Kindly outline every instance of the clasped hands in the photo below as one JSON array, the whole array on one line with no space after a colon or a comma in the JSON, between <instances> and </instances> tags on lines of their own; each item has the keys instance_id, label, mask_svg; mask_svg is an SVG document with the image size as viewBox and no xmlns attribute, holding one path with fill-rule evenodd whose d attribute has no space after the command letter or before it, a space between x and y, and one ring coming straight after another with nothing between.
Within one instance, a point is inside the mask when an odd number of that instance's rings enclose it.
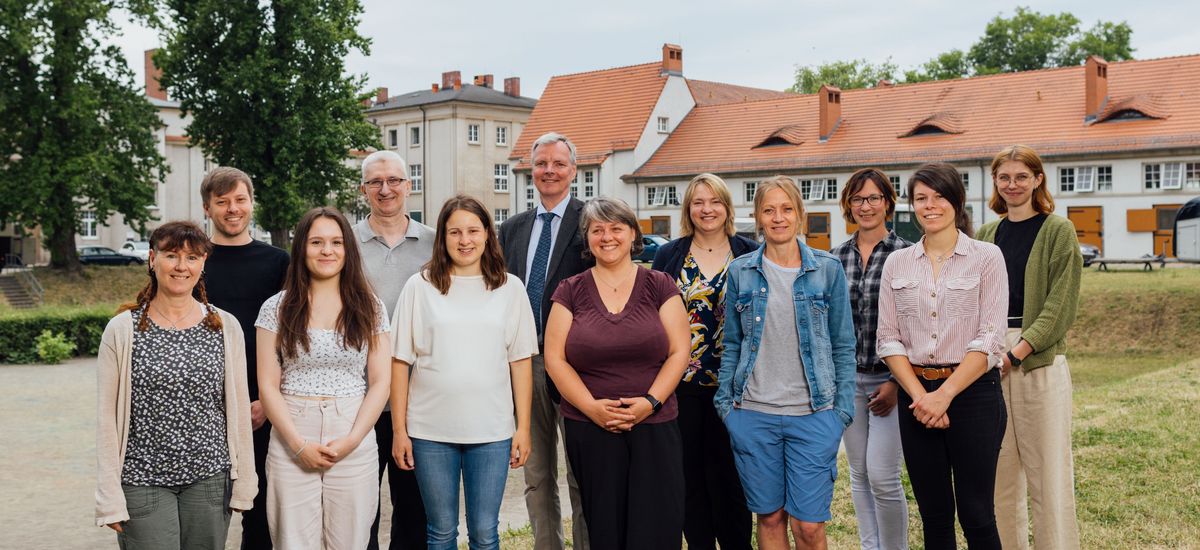
<instances>
[{"instance_id":1,"label":"clasped hands","mask_svg":"<svg viewBox=\"0 0 1200 550\"><path fill-rule=\"evenodd\" d=\"M948 406L953 398L939 389L919 396L909 407L913 412L914 417L928 428L944 429L949 427L950 422L947 412Z\"/></svg>"},{"instance_id":2,"label":"clasped hands","mask_svg":"<svg viewBox=\"0 0 1200 550\"><path fill-rule=\"evenodd\" d=\"M595 424L609 432L617 433L629 431L635 426L653 413L653 407L644 396L624 397L618 399L595 399L584 412Z\"/></svg>"},{"instance_id":3,"label":"clasped hands","mask_svg":"<svg viewBox=\"0 0 1200 550\"><path fill-rule=\"evenodd\" d=\"M343 437L331 441L324 445L310 441L303 444L296 455L297 460L303 468L310 470L327 470L355 449L359 442L353 440L349 437Z\"/></svg>"}]
</instances>

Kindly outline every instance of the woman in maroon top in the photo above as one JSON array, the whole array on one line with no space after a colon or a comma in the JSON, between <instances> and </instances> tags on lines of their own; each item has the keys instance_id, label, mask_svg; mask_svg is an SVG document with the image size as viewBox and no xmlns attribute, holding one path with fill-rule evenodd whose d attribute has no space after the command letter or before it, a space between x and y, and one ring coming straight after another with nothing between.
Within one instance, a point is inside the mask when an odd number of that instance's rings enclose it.
<instances>
[{"instance_id":1,"label":"woman in maroon top","mask_svg":"<svg viewBox=\"0 0 1200 550\"><path fill-rule=\"evenodd\" d=\"M545 369L561 392L567 455L579 485L592 549L681 548L684 490L680 434L676 424L677 407L674 391L688 362L690 333L687 316L679 291L668 275L634 265L632 257L640 252L642 237L634 212L619 199L597 198L584 206L579 226L588 244L587 253L596 258L595 267L564 281L556 289L545 332Z\"/></svg>"}]
</instances>

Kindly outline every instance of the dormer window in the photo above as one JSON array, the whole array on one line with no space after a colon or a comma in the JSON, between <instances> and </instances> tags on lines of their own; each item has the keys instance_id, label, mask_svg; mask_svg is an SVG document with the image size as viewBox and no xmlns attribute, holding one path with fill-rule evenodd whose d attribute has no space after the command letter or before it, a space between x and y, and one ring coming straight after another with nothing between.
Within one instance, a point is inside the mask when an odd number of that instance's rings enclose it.
<instances>
[{"instance_id":1,"label":"dormer window","mask_svg":"<svg viewBox=\"0 0 1200 550\"><path fill-rule=\"evenodd\" d=\"M1165 119L1169 116L1156 99L1146 94L1142 94L1112 102L1105 110L1096 117L1092 124L1114 121L1133 121L1157 119Z\"/></svg>"},{"instance_id":2,"label":"dormer window","mask_svg":"<svg viewBox=\"0 0 1200 550\"><path fill-rule=\"evenodd\" d=\"M922 136L953 134L960 134L964 132L961 124L956 116L948 113L936 113L923 119L916 124L907 132L897 137L904 138Z\"/></svg>"},{"instance_id":3,"label":"dormer window","mask_svg":"<svg viewBox=\"0 0 1200 550\"><path fill-rule=\"evenodd\" d=\"M658 133L669 133L669 117L661 117L657 117L657 129Z\"/></svg>"},{"instance_id":4,"label":"dormer window","mask_svg":"<svg viewBox=\"0 0 1200 550\"><path fill-rule=\"evenodd\" d=\"M773 132L757 145L752 148L756 149L759 148L776 146L799 145L803 143L802 128L798 125L789 125L780 128Z\"/></svg>"}]
</instances>

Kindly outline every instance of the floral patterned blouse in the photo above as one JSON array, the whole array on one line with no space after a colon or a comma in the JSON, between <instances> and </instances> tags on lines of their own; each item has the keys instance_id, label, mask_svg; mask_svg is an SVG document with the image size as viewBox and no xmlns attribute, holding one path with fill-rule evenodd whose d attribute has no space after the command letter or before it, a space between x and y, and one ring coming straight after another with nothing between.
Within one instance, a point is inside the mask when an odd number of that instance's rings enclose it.
<instances>
[{"instance_id":1,"label":"floral patterned blouse","mask_svg":"<svg viewBox=\"0 0 1200 550\"><path fill-rule=\"evenodd\" d=\"M677 391L692 393L704 391L715 391L722 349L726 275L731 257L727 257L720 271L711 279L706 278L702 273L693 255L689 252L685 259L676 282L681 292L689 317L691 337L691 348L689 362Z\"/></svg>"}]
</instances>

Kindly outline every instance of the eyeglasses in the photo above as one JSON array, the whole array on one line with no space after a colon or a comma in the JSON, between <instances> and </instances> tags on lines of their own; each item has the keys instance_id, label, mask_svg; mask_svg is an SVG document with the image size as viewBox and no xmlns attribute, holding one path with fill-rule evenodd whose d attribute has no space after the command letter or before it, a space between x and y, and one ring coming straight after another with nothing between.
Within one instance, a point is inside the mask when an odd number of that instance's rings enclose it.
<instances>
[{"instance_id":1,"label":"eyeglasses","mask_svg":"<svg viewBox=\"0 0 1200 550\"><path fill-rule=\"evenodd\" d=\"M1028 183L1034 178L1030 173L1019 173L1013 178L1006 174L999 175L995 179L1001 184L1006 185L1014 181L1021 185Z\"/></svg>"},{"instance_id":2,"label":"eyeglasses","mask_svg":"<svg viewBox=\"0 0 1200 550\"><path fill-rule=\"evenodd\" d=\"M367 189L374 191L380 190L385 183L392 189L399 189L408 179L392 177L385 180L381 179L377 179L368 181L363 184Z\"/></svg>"},{"instance_id":3,"label":"eyeglasses","mask_svg":"<svg viewBox=\"0 0 1200 550\"><path fill-rule=\"evenodd\" d=\"M878 194L874 194L865 197L859 196L854 196L849 199L849 203L854 207L860 207L865 203L871 206L877 206L883 201L883 196Z\"/></svg>"}]
</instances>

